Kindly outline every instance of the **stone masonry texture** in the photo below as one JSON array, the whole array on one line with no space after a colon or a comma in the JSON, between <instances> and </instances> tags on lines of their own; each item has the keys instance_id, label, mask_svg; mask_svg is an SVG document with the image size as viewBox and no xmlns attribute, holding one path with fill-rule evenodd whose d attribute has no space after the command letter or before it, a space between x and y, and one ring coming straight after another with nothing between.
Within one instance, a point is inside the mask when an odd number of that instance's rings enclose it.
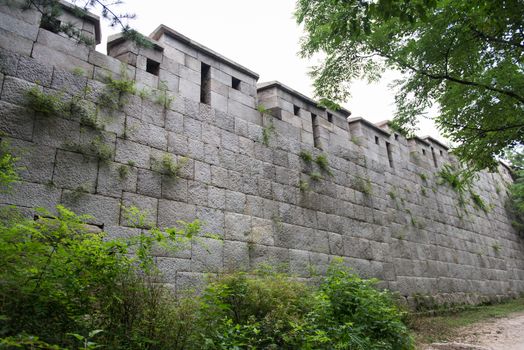
<instances>
[{"instance_id":1,"label":"stone masonry texture","mask_svg":"<svg viewBox=\"0 0 524 350\"><path fill-rule=\"evenodd\" d=\"M110 237L127 237L140 232L126 216L125 207L136 206L146 214L143 226L169 227L181 220L202 222L203 233L212 233L214 238L200 238L177 253L158 252L157 261L166 282L179 290L199 287L205 275L237 270L247 271L266 263L302 278L324 273L332 260L339 258L361 276L379 278L381 286L398 292L412 303L429 296L437 303L478 303L524 293L524 241L515 233L504 207L511 178L508 169L501 165L496 173L481 172L473 187L487 207L485 211L478 207L467 192L463 199L439 179L438 173L445 165L457 163L445 146L431 138L406 139L383 124L376 125L359 118L351 118L349 110L332 111L317 107L317 102L278 82L257 84L257 74L163 25L150 35L152 48L141 48L119 36L109 37L108 56L40 27L39 12L15 8L25 2L15 2L0 7L0 130L23 166L22 179L9 193L0 195L0 205L16 205L30 216L36 206L51 209L60 204L93 216L92 223L102 227ZM28 103L27 90L36 89L65 101L74 100L69 113L47 116L34 112ZM138 92L109 95L108 78L134 80ZM91 17L73 22L88 34L99 33L97 21ZM168 168L180 163L175 177ZM202 88L207 100L201 102ZM203 78L203 67L209 71Z\"/></svg>"}]
</instances>

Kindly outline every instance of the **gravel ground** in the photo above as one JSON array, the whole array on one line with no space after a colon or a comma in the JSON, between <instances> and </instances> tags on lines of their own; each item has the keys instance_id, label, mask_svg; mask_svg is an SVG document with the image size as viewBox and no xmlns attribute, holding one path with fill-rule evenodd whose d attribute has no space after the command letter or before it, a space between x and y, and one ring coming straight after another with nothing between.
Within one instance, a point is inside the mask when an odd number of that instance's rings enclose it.
<instances>
[{"instance_id":1,"label":"gravel ground","mask_svg":"<svg viewBox=\"0 0 524 350\"><path fill-rule=\"evenodd\" d=\"M435 343L426 348L426 350L524 350L524 313L517 313L506 317L493 319L466 327L461 330L461 334L454 342L446 343Z\"/></svg>"}]
</instances>

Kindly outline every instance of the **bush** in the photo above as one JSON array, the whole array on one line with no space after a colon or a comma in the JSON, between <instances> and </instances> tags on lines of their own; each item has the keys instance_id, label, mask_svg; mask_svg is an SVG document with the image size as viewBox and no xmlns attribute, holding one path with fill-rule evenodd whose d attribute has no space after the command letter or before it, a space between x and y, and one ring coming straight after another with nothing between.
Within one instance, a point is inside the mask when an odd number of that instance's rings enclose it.
<instances>
[{"instance_id":1,"label":"bush","mask_svg":"<svg viewBox=\"0 0 524 350\"><path fill-rule=\"evenodd\" d=\"M303 316L307 310L309 290L304 284L293 280L283 274L263 273L248 275L243 272L229 275L223 276L209 284L203 294L200 312L201 334L196 340L194 349L292 349L285 338L293 329L293 324L302 322Z\"/></svg>"},{"instance_id":2,"label":"bush","mask_svg":"<svg viewBox=\"0 0 524 350\"><path fill-rule=\"evenodd\" d=\"M173 328L179 323L178 319L181 306L159 282L159 275L152 258L152 249L158 245L164 248L172 246L176 248L188 235L192 235L197 227L192 223L179 229L171 228L163 232L156 227L128 240L105 240L102 234L88 233L84 222L88 217L76 215L64 207L57 207L57 216L41 210L37 220L23 219L11 212L6 213L0 223L0 282L0 333L4 343L11 344L18 341L21 345L31 342L54 344L61 347L74 348L92 333L96 342L112 349L172 349Z\"/></svg>"},{"instance_id":3,"label":"bush","mask_svg":"<svg viewBox=\"0 0 524 350\"><path fill-rule=\"evenodd\" d=\"M304 284L284 275L267 274L259 275L236 274L225 276L210 284L204 292L201 310L201 336L194 341L195 349L355 349L359 350L378 349L405 350L413 348L413 342L403 321L404 313L399 310L389 293L375 289L375 280L364 280L353 274L340 264L334 264L318 288L308 287Z\"/></svg>"},{"instance_id":4,"label":"bush","mask_svg":"<svg viewBox=\"0 0 524 350\"><path fill-rule=\"evenodd\" d=\"M359 350L380 349L390 349L394 350L413 349L413 341L403 321L405 315L395 304L389 292L376 290L375 286L376 280L365 280L352 273L340 264L334 264L330 268L318 291L314 293L311 311L306 316L302 325L295 325L295 338L302 349L355 349Z\"/></svg>"}]
</instances>

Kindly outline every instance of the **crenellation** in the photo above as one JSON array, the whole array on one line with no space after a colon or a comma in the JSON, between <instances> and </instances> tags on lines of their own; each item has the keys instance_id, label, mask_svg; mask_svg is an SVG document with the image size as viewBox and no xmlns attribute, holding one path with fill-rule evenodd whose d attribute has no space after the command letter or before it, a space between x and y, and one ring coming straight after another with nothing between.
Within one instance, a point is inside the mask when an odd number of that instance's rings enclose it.
<instances>
[{"instance_id":1,"label":"crenellation","mask_svg":"<svg viewBox=\"0 0 524 350\"><path fill-rule=\"evenodd\" d=\"M257 84L258 74L163 25L149 36L152 48L140 48L120 35L110 37L107 55L40 27L40 15L0 5L0 16L12 18L0 26L0 129L25 168L12 192L0 195L0 205L14 204L31 216L34 207L64 204L79 213L93 214L92 223L107 231L112 238L136 235L138 231L128 209L134 205L143 211L146 219L137 226L170 226L199 219L205 232L220 236L223 240L203 238L175 254L158 250L156 261L164 275L164 282L178 289L201 285L204 274L255 268L268 262L303 279L324 271L336 256L363 276L384 279L381 285L398 291L414 306L429 293L437 303L476 303L524 292L524 241L514 232L504 207L511 178L509 169L502 163L496 173L481 172L471 189L486 205L485 211L475 205L468 191L461 196L439 180L438 173L446 163L459 164L445 145L431 137L406 138L390 128L387 121L374 124L343 109L336 111L320 107L316 101L276 81ZM77 113L43 117L27 107L27 89L36 88L46 94L54 94L67 103L73 96L84 119ZM108 76L115 81L133 81L137 93L118 93L120 106L105 106L101 100L108 92ZM97 17L90 16L74 19L74 24L96 40L100 36ZM182 166L173 173L165 166L164 158ZM311 155L310 161L303 158L304 152Z\"/></svg>"}]
</instances>

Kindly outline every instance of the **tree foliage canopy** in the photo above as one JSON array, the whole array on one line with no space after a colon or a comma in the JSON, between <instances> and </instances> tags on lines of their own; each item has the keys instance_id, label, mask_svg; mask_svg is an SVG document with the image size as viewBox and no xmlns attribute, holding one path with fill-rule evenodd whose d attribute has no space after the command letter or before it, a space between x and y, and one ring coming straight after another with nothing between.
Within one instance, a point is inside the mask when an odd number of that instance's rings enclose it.
<instances>
[{"instance_id":1,"label":"tree foliage canopy","mask_svg":"<svg viewBox=\"0 0 524 350\"><path fill-rule=\"evenodd\" d=\"M396 69L403 73L403 78L397 81L395 122L399 125L414 127L417 118L436 102L440 108L439 116L435 118L436 125L445 136L458 144L455 150L460 159L478 169L496 167L495 157L503 155L504 149L513 149L524 140L524 2L520 0L481 1L450 0L297 0L296 20L304 25L305 33L301 53L305 58L317 53L325 53L325 59L312 70L316 95L339 102L349 98L349 81L359 78L366 78L371 81L378 79L385 68Z\"/></svg>"}]
</instances>

